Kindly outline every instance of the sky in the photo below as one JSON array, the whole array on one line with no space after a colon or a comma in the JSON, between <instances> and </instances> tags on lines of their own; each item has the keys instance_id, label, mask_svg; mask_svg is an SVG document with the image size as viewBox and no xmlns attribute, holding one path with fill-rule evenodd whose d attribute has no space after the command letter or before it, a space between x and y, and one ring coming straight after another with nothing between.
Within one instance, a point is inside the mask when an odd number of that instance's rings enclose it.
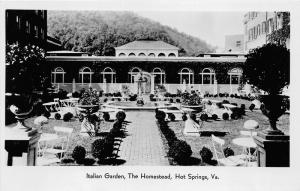
<instances>
[{"instance_id":1,"label":"sky","mask_svg":"<svg viewBox=\"0 0 300 191\"><path fill-rule=\"evenodd\" d=\"M190 12L178 11L174 12L168 11L143 11L135 12L135 13L143 17L145 17L176 29L181 32L197 37L205 41L211 45L216 46L219 48L225 48L225 35L243 34L243 18L244 12Z\"/></svg>"}]
</instances>

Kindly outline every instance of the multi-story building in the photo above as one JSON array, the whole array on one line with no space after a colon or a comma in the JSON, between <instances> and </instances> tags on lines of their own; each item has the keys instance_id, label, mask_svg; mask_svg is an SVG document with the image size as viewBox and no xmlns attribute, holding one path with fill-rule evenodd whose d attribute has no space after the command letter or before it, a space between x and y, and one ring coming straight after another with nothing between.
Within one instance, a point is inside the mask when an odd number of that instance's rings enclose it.
<instances>
[{"instance_id":1,"label":"multi-story building","mask_svg":"<svg viewBox=\"0 0 300 191\"><path fill-rule=\"evenodd\" d=\"M226 35L225 38L225 48L224 52L241 53L244 51L244 35L242 34L238 34L236 35Z\"/></svg>"},{"instance_id":2,"label":"multi-story building","mask_svg":"<svg viewBox=\"0 0 300 191\"><path fill-rule=\"evenodd\" d=\"M244 15L244 34L245 48L245 52L247 52L251 49L259 47L263 45L264 44L268 43L268 35L269 35L273 32L282 28L283 26L283 12L249 12ZM286 42L286 45L288 49L289 47L289 38Z\"/></svg>"},{"instance_id":3,"label":"multi-story building","mask_svg":"<svg viewBox=\"0 0 300 191\"><path fill-rule=\"evenodd\" d=\"M202 54L197 57L177 57L178 48L161 41L140 41L138 40L116 48L116 56L89 56L88 54L68 51L51 51L47 53L46 60L51 69L51 79L53 84L70 92L74 91L78 91L83 88L93 87L98 90L101 89L107 92L111 92L121 91L123 86L127 86L130 91L134 93L137 92L136 76L141 72L146 79L145 89L145 93L153 93L156 87L163 85L169 93L177 93L177 90L192 89L213 94L222 93L237 93L239 87L242 70L245 59L244 54L230 53L216 54L218 53ZM169 51L172 47L172 52Z\"/></svg>"},{"instance_id":4,"label":"multi-story building","mask_svg":"<svg viewBox=\"0 0 300 191\"><path fill-rule=\"evenodd\" d=\"M9 43L28 44L28 43L39 46L45 49L47 41L47 10L6 10L6 42Z\"/></svg>"}]
</instances>

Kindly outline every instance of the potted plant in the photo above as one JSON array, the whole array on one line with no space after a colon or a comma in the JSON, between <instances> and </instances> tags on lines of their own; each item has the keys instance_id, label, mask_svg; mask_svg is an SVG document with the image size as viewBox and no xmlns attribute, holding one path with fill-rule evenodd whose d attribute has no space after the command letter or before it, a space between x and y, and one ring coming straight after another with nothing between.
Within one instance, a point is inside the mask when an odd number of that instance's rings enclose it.
<instances>
[{"instance_id":1,"label":"potted plant","mask_svg":"<svg viewBox=\"0 0 300 191\"><path fill-rule=\"evenodd\" d=\"M259 48L251 50L247 57L244 68L243 75L244 81L255 86L266 93L265 95L261 95L260 100L261 98L262 104L261 109L264 115L268 117L270 123L270 127L264 131L266 134L279 135L284 133L277 129L276 124L279 117L285 112L284 101L286 97L281 95L283 88L289 85L290 81L290 52L285 46L277 44L267 44Z\"/></svg>"},{"instance_id":2,"label":"potted plant","mask_svg":"<svg viewBox=\"0 0 300 191\"><path fill-rule=\"evenodd\" d=\"M182 107L188 108L196 110L200 112L202 111L202 106L201 102L202 100L200 96L194 91L190 92L192 93L185 92L182 94L183 104L182 102Z\"/></svg>"}]
</instances>

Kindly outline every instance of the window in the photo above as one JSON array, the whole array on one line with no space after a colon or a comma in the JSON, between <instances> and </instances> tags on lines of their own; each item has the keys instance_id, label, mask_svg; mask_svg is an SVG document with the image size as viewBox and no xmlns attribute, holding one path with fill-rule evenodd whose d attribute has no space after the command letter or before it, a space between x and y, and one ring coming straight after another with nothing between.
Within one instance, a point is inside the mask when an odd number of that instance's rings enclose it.
<instances>
[{"instance_id":1,"label":"window","mask_svg":"<svg viewBox=\"0 0 300 191\"><path fill-rule=\"evenodd\" d=\"M18 16L16 16L16 25L18 30L22 29L21 28L21 18Z\"/></svg>"},{"instance_id":2,"label":"window","mask_svg":"<svg viewBox=\"0 0 300 191\"><path fill-rule=\"evenodd\" d=\"M192 70L188 68L183 68L183 70L182 68L178 74L180 75L180 84L193 84L194 78L194 74Z\"/></svg>"},{"instance_id":3,"label":"window","mask_svg":"<svg viewBox=\"0 0 300 191\"><path fill-rule=\"evenodd\" d=\"M158 57L165 57L165 54L164 53L160 53L159 52Z\"/></svg>"},{"instance_id":4,"label":"window","mask_svg":"<svg viewBox=\"0 0 300 191\"><path fill-rule=\"evenodd\" d=\"M175 57L177 56L173 53L171 53L167 56L170 57Z\"/></svg>"},{"instance_id":5,"label":"window","mask_svg":"<svg viewBox=\"0 0 300 191\"><path fill-rule=\"evenodd\" d=\"M242 70L239 68L234 68L228 72L228 74L230 77L230 84L240 84L240 79L242 75Z\"/></svg>"},{"instance_id":6,"label":"window","mask_svg":"<svg viewBox=\"0 0 300 191\"><path fill-rule=\"evenodd\" d=\"M121 53L120 52L119 57L123 57L127 55L125 53Z\"/></svg>"},{"instance_id":7,"label":"window","mask_svg":"<svg viewBox=\"0 0 300 191\"><path fill-rule=\"evenodd\" d=\"M42 39L44 39L44 31L41 27L40 34Z\"/></svg>"},{"instance_id":8,"label":"window","mask_svg":"<svg viewBox=\"0 0 300 191\"><path fill-rule=\"evenodd\" d=\"M26 21L25 24L25 32L29 34L30 32L30 25L29 21Z\"/></svg>"},{"instance_id":9,"label":"window","mask_svg":"<svg viewBox=\"0 0 300 191\"><path fill-rule=\"evenodd\" d=\"M259 23L257 27L258 35L262 34L261 33L261 30L260 25Z\"/></svg>"},{"instance_id":10,"label":"window","mask_svg":"<svg viewBox=\"0 0 300 191\"><path fill-rule=\"evenodd\" d=\"M143 53L139 53L138 56L145 57L143 56L147 56Z\"/></svg>"},{"instance_id":11,"label":"window","mask_svg":"<svg viewBox=\"0 0 300 191\"><path fill-rule=\"evenodd\" d=\"M151 53L147 56L151 57L155 57L155 54L153 53Z\"/></svg>"},{"instance_id":12,"label":"window","mask_svg":"<svg viewBox=\"0 0 300 191\"><path fill-rule=\"evenodd\" d=\"M236 41L236 46L239 47L241 46L241 41Z\"/></svg>"},{"instance_id":13,"label":"window","mask_svg":"<svg viewBox=\"0 0 300 191\"><path fill-rule=\"evenodd\" d=\"M51 78L52 83L64 83L64 76L66 72L64 72L63 68L59 67L57 67L57 69L56 67L52 73Z\"/></svg>"},{"instance_id":14,"label":"window","mask_svg":"<svg viewBox=\"0 0 300 191\"><path fill-rule=\"evenodd\" d=\"M131 53L127 56L132 57L130 56L135 56L135 54L133 53Z\"/></svg>"},{"instance_id":15,"label":"window","mask_svg":"<svg viewBox=\"0 0 300 191\"><path fill-rule=\"evenodd\" d=\"M34 29L34 33L35 37L38 37L38 28L35 24Z\"/></svg>"},{"instance_id":16,"label":"window","mask_svg":"<svg viewBox=\"0 0 300 191\"><path fill-rule=\"evenodd\" d=\"M214 84L215 78L215 71L214 73L213 69L209 68L205 68L205 70L204 68L200 74L202 78L202 79L201 83L204 84Z\"/></svg>"},{"instance_id":17,"label":"window","mask_svg":"<svg viewBox=\"0 0 300 191\"><path fill-rule=\"evenodd\" d=\"M161 84L165 83L165 73L162 69L158 68L154 68L152 73L154 76L154 83L157 84Z\"/></svg>"},{"instance_id":18,"label":"window","mask_svg":"<svg viewBox=\"0 0 300 191\"><path fill-rule=\"evenodd\" d=\"M115 76L116 72L111 68L110 67L106 67L103 71L102 73L101 71L103 82L107 81L105 82L107 83L112 83L116 82Z\"/></svg>"},{"instance_id":19,"label":"window","mask_svg":"<svg viewBox=\"0 0 300 191\"><path fill-rule=\"evenodd\" d=\"M134 77L143 70L139 69L141 68L134 67L136 68L132 68L128 74L129 74L130 79L130 83L134 83L134 79L135 81Z\"/></svg>"},{"instance_id":20,"label":"window","mask_svg":"<svg viewBox=\"0 0 300 191\"><path fill-rule=\"evenodd\" d=\"M262 25L261 30L261 34L264 34L266 31L266 23L264 22L262 22L261 27Z\"/></svg>"},{"instance_id":21,"label":"window","mask_svg":"<svg viewBox=\"0 0 300 191\"><path fill-rule=\"evenodd\" d=\"M92 75L93 73L89 67L82 67L84 68L80 69L79 74L80 81L82 84L87 83L91 83L92 81Z\"/></svg>"}]
</instances>

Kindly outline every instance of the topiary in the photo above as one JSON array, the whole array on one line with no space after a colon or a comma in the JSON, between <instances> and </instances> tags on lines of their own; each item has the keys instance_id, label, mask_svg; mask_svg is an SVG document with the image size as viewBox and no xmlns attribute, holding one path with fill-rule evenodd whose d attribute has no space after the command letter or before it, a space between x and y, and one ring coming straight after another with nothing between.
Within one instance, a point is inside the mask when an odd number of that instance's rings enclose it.
<instances>
[{"instance_id":1,"label":"topiary","mask_svg":"<svg viewBox=\"0 0 300 191\"><path fill-rule=\"evenodd\" d=\"M73 114L69 112L68 112L64 114L63 119L65 122L69 121L73 116Z\"/></svg>"},{"instance_id":2,"label":"topiary","mask_svg":"<svg viewBox=\"0 0 300 191\"><path fill-rule=\"evenodd\" d=\"M124 111L119 111L118 113L117 111L116 118L117 120L121 122L123 122L125 120L126 116L126 115Z\"/></svg>"},{"instance_id":3,"label":"topiary","mask_svg":"<svg viewBox=\"0 0 300 191\"><path fill-rule=\"evenodd\" d=\"M55 113L54 117L56 120L60 120L61 119L61 115L59 113Z\"/></svg>"},{"instance_id":4,"label":"topiary","mask_svg":"<svg viewBox=\"0 0 300 191\"><path fill-rule=\"evenodd\" d=\"M175 117L176 118L174 114L172 113L171 112L168 116L170 120L171 121L175 121Z\"/></svg>"},{"instance_id":5,"label":"topiary","mask_svg":"<svg viewBox=\"0 0 300 191\"><path fill-rule=\"evenodd\" d=\"M84 115L80 113L78 117L78 118L81 123L84 119Z\"/></svg>"},{"instance_id":6,"label":"topiary","mask_svg":"<svg viewBox=\"0 0 300 191\"><path fill-rule=\"evenodd\" d=\"M200 115L200 120L203 121L207 121L208 117L209 116L205 113L204 113Z\"/></svg>"},{"instance_id":7,"label":"topiary","mask_svg":"<svg viewBox=\"0 0 300 191\"><path fill-rule=\"evenodd\" d=\"M202 159L202 161L206 163L210 163L213 157L213 154L210 149L204 146L200 151L200 155Z\"/></svg>"},{"instance_id":8,"label":"topiary","mask_svg":"<svg viewBox=\"0 0 300 191\"><path fill-rule=\"evenodd\" d=\"M94 157L100 160L101 159L105 158L104 152L105 140L106 139L98 139L94 141L91 146L91 150L93 157Z\"/></svg>"},{"instance_id":9,"label":"topiary","mask_svg":"<svg viewBox=\"0 0 300 191\"><path fill-rule=\"evenodd\" d=\"M185 141L181 140L177 140L173 142L173 143L170 147L168 154L171 157L177 162L180 164L187 162L191 155L192 155L192 151L190 145L188 145Z\"/></svg>"},{"instance_id":10,"label":"topiary","mask_svg":"<svg viewBox=\"0 0 300 191\"><path fill-rule=\"evenodd\" d=\"M251 104L249 107L249 110L252 111L254 110L255 106L255 104Z\"/></svg>"},{"instance_id":11,"label":"topiary","mask_svg":"<svg viewBox=\"0 0 300 191\"><path fill-rule=\"evenodd\" d=\"M86 158L83 160L83 164L86 166L91 166L95 163L95 159L91 158Z\"/></svg>"},{"instance_id":12,"label":"topiary","mask_svg":"<svg viewBox=\"0 0 300 191\"><path fill-rule=\"evenodd\" d=\"M73 151L72 156L72 157L76 162L78 164L83 164L86 154L86 151L84 147L80 146L76 146Z\"/></svg>"},{"instance_id":13,"label":"topiary","mask_svg":"<svg viewBox=\"0 0 300 191\"><path fill-rule=\"evenodd\" d=\"M238 119L238 115L236 113L232 113L231 115L231 119L235 120Z\"/></svg>"},{"instance_id":14,"label":"topiary","mask_svg":"<svg viewBox=\"0 0 300 191\"><path fill-rule=\"evenodd\" d=\"M222 117L224 121L225 120L228 120L229 118L229 114L227 113L223 113Z\"/></svg>"},{"instance_id":15,"label":"topiary","mask_svg":"<svg viewBox=\"0 0 300 191\"><path fill-rule=\"evenodd\" d=\"M158 121L161 122L159 121L164 121L166 116L166 113L160 110L157 111L155 116Z\"/></svg>"},{"instance_id":16,"label":"topiary","mask_svg":"<svg viewBox=\"0 0 300 191\"><path fill-rule=\"evenodd\" d=\"M228 104L231 103L227 100L223 100L222 103L224 104Z\"/></svg>"},{"instance_id":17,"label":"topiary","mask_svg":"<svg viewBox=\"0 0 300 191\"><path fill-rule=\"evenodd\" d=\"M105 121L109 121L110 117L109 113L105 112L103 114L103 118Z\"/></svg>"},{"instance_id":18,"label":"topiary","mask_svg":"<svg viewBox=\"0 0 300 191\"><path fill-rule=\"evenodd\" d=\"M185 121L187 120L187 117L185 112L182 116L182 120Z\"/></svg>"},{"instance_id":19,"label":"topiary","mask_svg":"<svg viewBox=\"0 0 300 191\"><path fill-rule=\"evenodd\" d=\"M218 118L219 117L215 114L213 114L212 117L213 120L217 120Z\"/></svg>"},{"instance_id":20,"label":"topiary","mask_svg":"<svg viewBox=\"0 0 300 191\"><path fill-rule=\"evenodd\" d=\"M234 151L229 147L225 147L227 148L223 149L223 152L225 157L234 156Z\"/></svg>"}]
</instances>

